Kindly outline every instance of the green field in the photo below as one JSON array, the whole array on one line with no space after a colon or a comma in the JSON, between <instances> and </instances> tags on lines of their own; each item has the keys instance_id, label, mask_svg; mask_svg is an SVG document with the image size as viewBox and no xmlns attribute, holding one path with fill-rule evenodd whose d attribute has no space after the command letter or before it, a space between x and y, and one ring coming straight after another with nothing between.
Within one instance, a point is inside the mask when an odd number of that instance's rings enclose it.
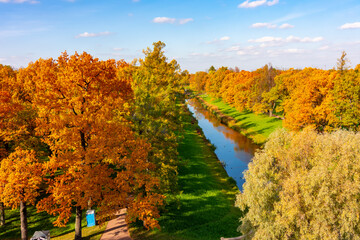
<instances>
[{"instance_id":1,"label":"green field","mask_svg":"<svg viewBox=\"0 0 360 240\"><path fill-rule=\"evenodd\" d=\"M282 120L278 118L270 117L268 115L260 114L258 115L254 113L249 111L245 111L239 112L233 107L227 104L220 99L215 99L209 96L205 95L201 95L201 97L208 105L217 107L222 113L234 119L235 121L228 125L243 134L252 139L255 143L259 144L263 144L272 132L278 128L282 128Z\"/></svg>"},{"instance_id":2,"label":"green field","mask_svg":"<svg viewBox=\"0 0 360 240\"><path fill-rule=\"evenodd\" d=\"M50 230L51 239L58 240L68 240L74 239L74 235L75 215L72 216L67 226L63 228L58 228L53 226L52 222L55 221L56 217L49 215L45 212L37 213L35 207L28 207L28 234L30 238L33 235L35 231ZM20 217L18 208L15 210L6 210L6 223L4 226L0 226L0 239L5 240L11 240L20 239L21 236L20 231ZM82 226L83 227L82 231L83 239L86 240L99 240L106 227L106 224L102 225L103 226L86 227L86 215L87 214L83 213Z\"/></svg>"},{"instance_id":3,"label":"green field","mask_svg":"<svg viewBox=\"0 0 360 240\"><path fill-rule=\"evenodd\" d=\"M216 157L210 144L204 137L197 124L196 120L188 112L184 117L184 127L185 135L183 140L179 147L179 151L181 159L181 165L179 169L179 182L180 194L175 196L169 196L169 204L159 221L162 229L148 232L141 228L133 225L131 229L132 237L139 240L147 239L160 240L218 240L222 237L233 237L241 235L236 230L239 224L239 220L241 213L239 209L234 206L235 195L238 191L235 181L229 177Z\"/></svg>"}]
</instances>

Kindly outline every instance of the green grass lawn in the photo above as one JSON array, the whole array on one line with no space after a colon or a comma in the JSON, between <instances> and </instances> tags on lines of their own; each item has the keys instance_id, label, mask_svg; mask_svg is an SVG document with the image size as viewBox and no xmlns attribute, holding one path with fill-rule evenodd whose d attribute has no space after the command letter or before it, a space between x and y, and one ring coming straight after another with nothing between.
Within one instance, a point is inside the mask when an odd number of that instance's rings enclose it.
<instances>
[{"instance_id":1,"label":"green grass lawn","mask_svg":"<svg viewBox=\"0 0 360 240\"><path fill-rule=\"evenodd\" d=\"M218 240L222 237L233 237L241 235L236 230L239 224L239 218L242 216L240 210L234 206L235 195L238 191L235 182L229 178L213 151L208 141L204 139L202 133L197 133L199 128L196 122L188 112L184 117L184 127L185 135L183 140L179 147L179 152L181 159L181 165L179 169L179 182L180 194L175 196L169 196L169 204L159 220L162 230L146 231L140 227L132 225L131 234L134 239L143 240L149 239L158 240Z\"/></svg>"},{"instance_id":2,"label":"green grass lawn","mask_svg":"<svg viewBox=\"0 0 360 240\"><path fill-rule=\"evenodd\" d=\"M67 226L63 228L58 228L53 226L52 222L55 221L56 217L47 214L46 212L36 213L36 209L33 207L28 207L28 234L30 238L33 235L35 231L46 230L50 230L51 239L60 240L69 240L74 239L74 235L75 215L72 216ZM19 209L5 211L6 217L6 223L4 226L0 226L0 239L5 240L11 240L20 239L21 236L20 231L20 220ZM83 227L82 231L83 239L86 240L99 240L106 227L106 224L101 226L97 226L86 228L86 215L87 214L83 213L82 226Z\"/></svg>"},{"instance_id":3,"label":"green grass lawn","mask_svg":"<svg viewBox=\"0 0 360 240\"><path fill-rule=\"evenodd\" d=\"M266 141L270 134L278 128L282 128L282 120L277 118L271 117L267 115L261 114L258 115L249 111L238 112L234 107L227 104L220 99L215 99L209 96L205 95L199 96L207 103L211 105L216 106L222 113L235 119L235 123L231 124L233 128L240 131L240 132L253 140L256 144L262 144Z\"/></svg>"}]
</instances>

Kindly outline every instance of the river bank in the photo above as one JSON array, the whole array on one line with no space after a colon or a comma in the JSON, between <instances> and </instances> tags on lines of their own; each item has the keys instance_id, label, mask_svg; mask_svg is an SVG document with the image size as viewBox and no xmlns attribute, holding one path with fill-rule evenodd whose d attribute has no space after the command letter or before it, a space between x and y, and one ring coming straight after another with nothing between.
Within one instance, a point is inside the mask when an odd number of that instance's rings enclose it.
<instances>
[{"instance_id":1,"label":"river bank","mask_svg":"<svg viewBox=\"0 0 360 240\"><path fill-rule=\"evenodd\" d=\"M179 167L179 195L167 195L167 205L159 221L162 230L147 231L137 225L131 225L130 230L133 239L146 240L218 240L222 237L229 237L238 236L239 234L236 230L239 224L239 219L241 216L241 211L234 206L235 196L239 191L233 179L229 177L222 165L214 153L214 149L210 142L206 139L197 121L187 108L182 116L184 127L184 137L178 149L181 160L181 164Z\"/></svg>"},{"instance_id":2,"label":"river bank","mask_svg":"<svg viewBox=\"0 0 360 240\"><path fill-rule=\"evenodd\" d=\"M278 128L282 128L282 121L281 119L261 114L258 115L248 111L244 111L240 112L233 107L227 104L220 99L215 99L209 96L205 95L195 95L194 97L209 111L217 117L220 122L249 138L256 144L264 144L271 133Z\"/></svg>"}]
</instances>

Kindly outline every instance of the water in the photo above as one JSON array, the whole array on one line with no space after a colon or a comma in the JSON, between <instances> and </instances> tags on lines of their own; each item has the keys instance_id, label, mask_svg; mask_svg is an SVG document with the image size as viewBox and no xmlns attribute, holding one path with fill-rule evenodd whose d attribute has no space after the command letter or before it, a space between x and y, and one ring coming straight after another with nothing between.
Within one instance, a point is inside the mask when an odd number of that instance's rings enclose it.
<instances>
[{"instance_id":1,"label":"water","mask_svg":"<svg viewBox=\"0 0 360 240\"><path fill-rule=\"evenodd\" d=\"M243 173L247 168L249 163L254 155L254 153L259 146L251 142L251 140L223 124L212 114L207 110L202 107L196 99L191 99L187 101L189 110L191 111L194 117L198 120L198 124L202 129L206 138L210 140L210 142L216 146L215 153L220 161L223 163L225 169L230 177L234 178L240 190L242 190L242 186L244 182Z\"/></svg>"}]
</instances>

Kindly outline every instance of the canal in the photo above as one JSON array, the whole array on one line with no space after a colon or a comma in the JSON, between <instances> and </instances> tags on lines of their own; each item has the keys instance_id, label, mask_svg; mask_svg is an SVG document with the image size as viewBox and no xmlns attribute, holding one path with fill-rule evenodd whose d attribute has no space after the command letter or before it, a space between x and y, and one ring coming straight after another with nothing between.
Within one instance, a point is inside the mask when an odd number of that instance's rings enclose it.
<instances>
[{"instance_id":1,"label":"canal","mask_svg":"<svg viewBox=\"0 0 360 240\"><path fill-rule=\"evenodd\" d=\"M215 153L223 165L229 176L235 180L240 190L242 190L242 186L244 182L243 173L247 168L249 163L254 155L255 151L260 147L255 144L249 139L243 135L221 123L214 115L204 108L201 105L196 99L189 99L187 102L189 110L198 121L198 124L202 129L206 137L216 148Z\"/></svg>"}]
</instances>

